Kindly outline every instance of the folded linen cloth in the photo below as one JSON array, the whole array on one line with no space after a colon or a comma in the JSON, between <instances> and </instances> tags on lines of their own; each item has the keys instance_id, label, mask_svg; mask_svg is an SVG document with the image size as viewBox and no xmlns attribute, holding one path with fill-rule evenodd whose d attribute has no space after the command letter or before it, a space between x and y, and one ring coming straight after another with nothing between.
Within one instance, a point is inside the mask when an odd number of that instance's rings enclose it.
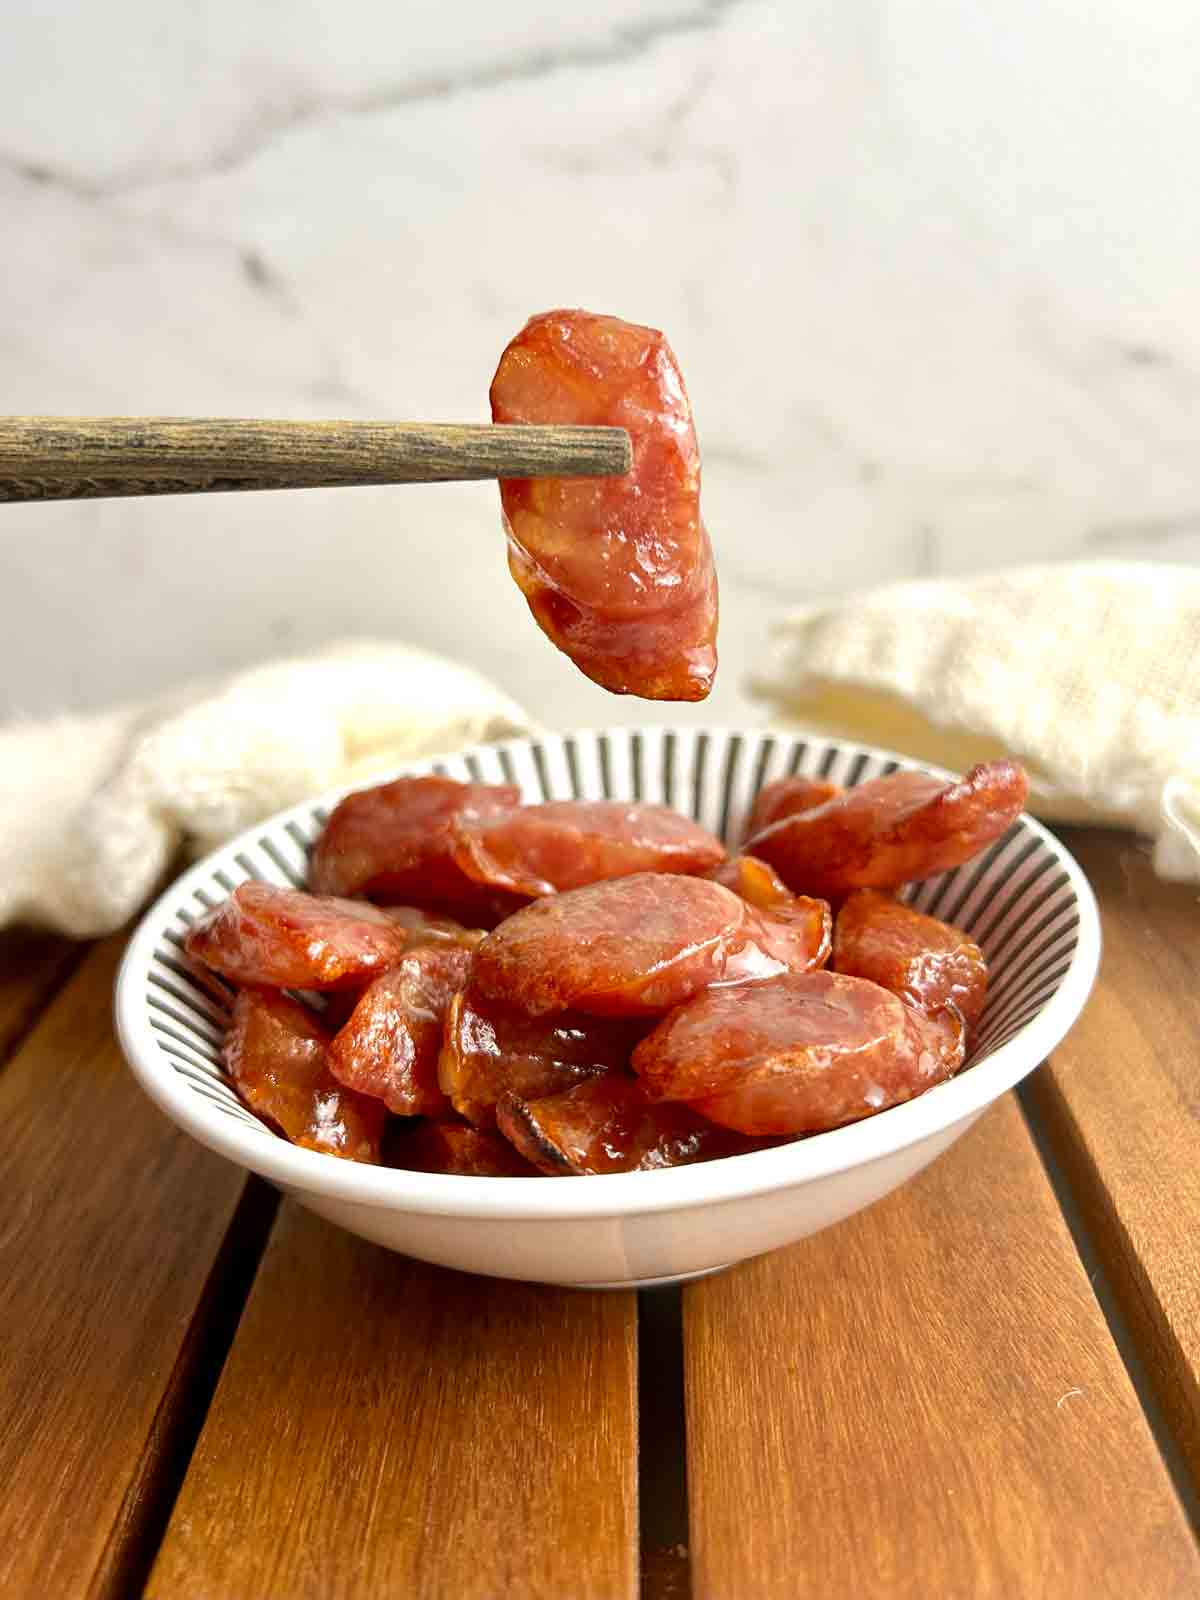
<instances>
[{"instance_id":1,"label":"folded linen cloth","mask_svg":"<svg viewBox=\"0 0 1200 1600\"><path fill-rule=\"evenodd\" d=\"M1200 568L1130 563L1089 563L1027 567L980 577L908 582L793 611L772 628L769 652L749 685L781 723L885 746L957 771L1005 755L1021 760L1031 775L1030 809L1049 820L1098 823L1131 828L1155 839L1154 866L1163 877L1200 880Z\"/></svg>"},{"instance_id":2,"label":"folded linen cloth","mask_svg":"<svg viewBox=\"0 0 1200 1600\"><path fill-rule=\"evenodd\" d=\"M200 855L267 815L338 783L364 780L405 759L525 731L531 724L522 709L470 669L430 654L393 644L362 642L337 644L309 658L274 662L222 680L194 684L145 704L43 723L19 722L0 729L0 924L33 923L79 937L99 935L121 926L145 901L180 848Z\"/></svg>"}]
</instances>

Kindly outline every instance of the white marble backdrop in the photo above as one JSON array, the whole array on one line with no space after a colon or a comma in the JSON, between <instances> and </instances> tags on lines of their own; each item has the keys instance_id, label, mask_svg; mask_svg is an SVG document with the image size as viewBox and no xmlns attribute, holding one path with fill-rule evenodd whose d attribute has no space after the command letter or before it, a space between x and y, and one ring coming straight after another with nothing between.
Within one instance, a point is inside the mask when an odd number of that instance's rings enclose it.
<instances>
[{"instance_id":1,"label":"white marble backdrop","mask_svg":"<svg viewBox=\"0 0 1200 1600\"><path fill-rule=\"evenodd\" d=\"M1200 560L1200 98L1200 15L1183 0L1010 0L996 7L951 0L672 0L514 1L318 0L8 0L0 29L0 411L482 418L496 355L528 313L554 303L581 304L665 327L687 373L704 453L706 506L724 584L723 679L704 715L742 715L739 685L765 620L788 601L889 578L1088 553ZM0 713L87 705L352 632L399 636L468 658L552 723L643 714L589 686L540 639L506 576L494 488L469 485L0 509Z\"/></svg>"}]
</instances>

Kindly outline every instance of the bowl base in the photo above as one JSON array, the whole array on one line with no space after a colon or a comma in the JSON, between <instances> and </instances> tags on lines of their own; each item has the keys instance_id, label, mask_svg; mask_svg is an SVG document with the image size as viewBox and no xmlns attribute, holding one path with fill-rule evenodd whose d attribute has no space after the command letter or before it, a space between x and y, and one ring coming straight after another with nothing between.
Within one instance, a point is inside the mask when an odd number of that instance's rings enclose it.
<instances>
[{"instance_id":1,"label":"bowl base","mask_svg":"<svg viewBox=\"0 0 1200 1600\"><path fill-rule=\"evenodd\" d=\"M709 1276L726 1270L735 1263L730 1262L697 1271L683 1274L637 1279L574 1284L569 1286L581 1290L625 1290L646 1289L670 1286L684 1283Z\"/></svg>"}]
</instances>

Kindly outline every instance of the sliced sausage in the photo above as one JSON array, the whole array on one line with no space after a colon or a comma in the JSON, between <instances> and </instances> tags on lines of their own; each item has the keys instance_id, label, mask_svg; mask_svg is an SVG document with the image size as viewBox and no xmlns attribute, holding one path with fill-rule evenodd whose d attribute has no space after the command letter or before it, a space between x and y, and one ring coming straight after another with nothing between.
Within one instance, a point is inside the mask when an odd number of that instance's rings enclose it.
<instances>
[{"instance_id":1,"label":"sliced sausage","mask_svg":"<svg viewBox=\"0 0 1200 1600\"><path fill-rule=\"evenodd\" d=\"M951 783L920 772L900 771L847 790L814 810L788 816L766 827L747 842L746 851L768 862L795 891L837 899L860 887L888 889L961 865L1005 832L1022 811L1028 788L1025 772L1015 763L1003 761L976 766L962 779Z\"/></svg>"},{"instance_id":2,"label":"sliced sausage","mask_svg":"<svg viewBox=\"0 0 1200 1600\"><path fill-rule=\"evenodd\" d=\"M613 692L667 700L700 700L709 693L716 670L717 589L711 549L699 510L700 463L689 403L674 355L660 331L583 311L555 310L533 317L503 352L490 392L493 420L499 423L552 423L624 427L632 440L633 462L630 474L605 478L545 478L502 480L501 495L511 571L539 625L588 677Z\"/></svg>"},{"instance_id":3,"label":"sliced sausage","mask_svg":"<svg viewBox=\"0 0 1200 1600\"><path fill-rule=\"evenodd\" d=\"M723 886L703 879L670 874L637 874L534 901L501 924L478 948L473 979L482 994L540 1017L572 1009L603 1017L659 1014L712 983L758 981L793 966L810 966L818 954L807 946L811 929L756 912Z\"/></svg>"},{"instance_id":4,"label":"sliced sausage","mask_svg":"<svg viewBox=\"0 0 1200 1600\"><path fill-rule=\"evenodd\" d=\"M552 801L486 817L466 817L456 820L456 864L477 883L532 898L642 871L699 873L725 858L725 849L719 840L696 822L663 805L608 801Z\"/></svg>"},{"instance_id":5,"label":"sliced sausage","mask_svg":"<svg viewBox=\"0 0 1200 1600\"><path fill-rule=\"evenodd\" d=\"M494 1126L496 1102L508 1092L527 1102L561 1092L591 1077L617 1069L627 1070L632 1049L646 1031L646 1023L602 1019L571 1012L535 1018L482 994L472 985L451 1000L437 1076L442 1090L459 1114L478 1126Z\"/></svg>"},{"instance_id":6,"label":"sliced sausage","mask_svg":"<svg viewBox=\"0 0 1200 1600\"><path fill-rule=\"evenodd\" d=\"M454 919L432 915L416 907L390 904L384 908L389 918L405 931L408 949L412 949L425 944L454 944L466 949L474 949L486 935L486 930L466 926Z\"/></svg>"},{"instance_id":7,"label":"sliced sausage","mask_svg":"<svg viewBox=\"0 0 1200 1600\"><path fill-rule=\"evenodd\" d=\"M832 964L835 971L873 981L922 1010L934 1012L953 1002L969 1027L977 1023L985 1005L988 968L982 951L963 930L917 911L891 896L865 889L851 893L839 911L835 926Z\"/></svg>"},{"instance_id":8,"label":"sliced sausage","mask_svg":"<svg viewBox=\"0 0 1200 1600\"><path fill-rule=\"evenodd\" d=\"M753 856L741 854L729 858L704 873L705 877L724 886L748 903L761 909L774 910L786 908L797 898L771 866Z\"/></svg>"},{"instance_id":9,"label":"sliced sausage","mask_svg":"<svg viewBox=\"0 0 1200 1600\"><path fill-rule=\"evenodd\" d=\"M786 817L815 809L843 792L839 786L822 779L794 775L778 779L766 785L759 791L745 826L745 839L751 839L769 825Z\"/></svg>"},{"instance_id":10,"label":"sliced sausage","mask_svg":"<svg viewBox=\"0 0 1200 1600\"><path fill-rule=\"evenodd\" d=\"M223 1060L240 1097L253 1112L271 1122L294 1144L358 1162L378 1163L385 1115L382 1104L346 1088L331 1075L328 1064L329 1034L303 1005L283 994L245 989L238 994L223 1048Z\"/></svg>"},{"instance_id":11,"label":"sliced sausage","mask_svg":"<svg viewBox=\"0 0 1200 1600\"><path fill-rule=\"evenodd\" d=\"M481 1130L455 1120L419 1119L413 1122L395 1124L384 1140L383 1163L394 1168L469 1177L540 1177L538 1169L527 1162L508 1141L493 1131Z\"/></svg>"},{"instance_id":12,"label":"sliced sausage","mask_svg":"<svg viewBox=\"0 0 1200 1600\"><path fill-rule=\"evenodd\" d=\"M812 1133L859 1119L914 1097L957 1071L963 1060L964 1025L952 1007L931 1018L865 979L820 971L785 975L758 986L713 989L677 1008L636 1047L632 1064L653 1098L686 1102L708 1119L750 1135Z\"/></svg>"},{"instance_id":13,"label":"sliced sausage","mask_svg":"<svg viewBox=\"0 0 1200 1600\"><path fill-rule=\"evenodd\" d=\"M363 903L313 895L258 882L247 882L193 925L184 942L188 954L238 984L318 990L361 987L399 960L407 944L406 932L378 908Z\"/></svg>"},{"instance_id":14,"label":"sliced sausage","mask_svg":"<svg viewBox=\"0 0 1200 1600\"><path fill-rule=\"evenodd\" d=\"M510 1094L501 1100L496 1117L501 1131L527 1160L550 1176L614 1173L670 1167L741 1152L747 1144L681 1106L652 1103L637 1080L622 1074L611 1074L530 1103Z\"/></svg>"},{"instance_id":15,"label":"sliced sausage","mask_svg":"<svg viewBox=\"0 0 1200 1600\"><path fill-rule=\"evenodd\" d=\"M472 960L471 951L452 944L422 946L406 953L395 967L377 979L364 991L349 1019L335 1037L330 1048L330 1069L344 1085L382 1100L389 1110L401 1116L438 1115L450 1108L438 1085L438 1062L446 1013L453 996L467 983Z\"/></svg>"},{"instance_id":16,"label":"sliced sausage","mask_svg":"<svg viewBox=\"0 0 1200 1600\"><path fill-rule=\"evenodd\" d=\"M444 912L484 925L513 910L513 902L496 906L494 897L464 876L453 860L453 824L457 817L485 816L517 805L521 792L514 786L465 783L437 776L403 778L350 794L336 805L313 849L309 873L311 887L320 894L357 895Z\"/></svg>"},{"instance_id":17,"label":"sliced sausage","mask_svg":"<svg viewBox=\"0 0 1200 1600\"><path fill-rule=\"evenodd\" d=\"M758 913L750 919L757 941L768 953L777 955L788 970L799 971L826 965L832 946L832 920L829 904L823 900L793 894L770 866L754 857L741 854L706 873L706 877L727 887Z\"/></svg>"}]
</instances>

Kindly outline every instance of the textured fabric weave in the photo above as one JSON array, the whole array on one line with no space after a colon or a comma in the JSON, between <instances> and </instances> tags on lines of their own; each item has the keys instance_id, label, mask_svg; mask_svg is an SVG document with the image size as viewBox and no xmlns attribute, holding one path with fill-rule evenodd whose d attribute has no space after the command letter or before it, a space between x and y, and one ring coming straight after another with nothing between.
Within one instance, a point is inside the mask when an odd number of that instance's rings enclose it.
<instances>
[{"instance_id":1,"label":"textured fabric weave","mask_svg":"<svg viewBox=\"0 0 1200 1600\"><path fill-rule=\"evenodd\" d=\"M144 903L182 846L198 856L269 814L338 784L364 780L404 760L525 731L530 724L522 709L476 674L441 658L396 645L360 643L335 646L314 657L265 665L225 681L196 685L144 705L45 723L19 723L0 729L0 925L27 921L77 936L95 936L118 928Z\"/></svg>"}]
</instances>

